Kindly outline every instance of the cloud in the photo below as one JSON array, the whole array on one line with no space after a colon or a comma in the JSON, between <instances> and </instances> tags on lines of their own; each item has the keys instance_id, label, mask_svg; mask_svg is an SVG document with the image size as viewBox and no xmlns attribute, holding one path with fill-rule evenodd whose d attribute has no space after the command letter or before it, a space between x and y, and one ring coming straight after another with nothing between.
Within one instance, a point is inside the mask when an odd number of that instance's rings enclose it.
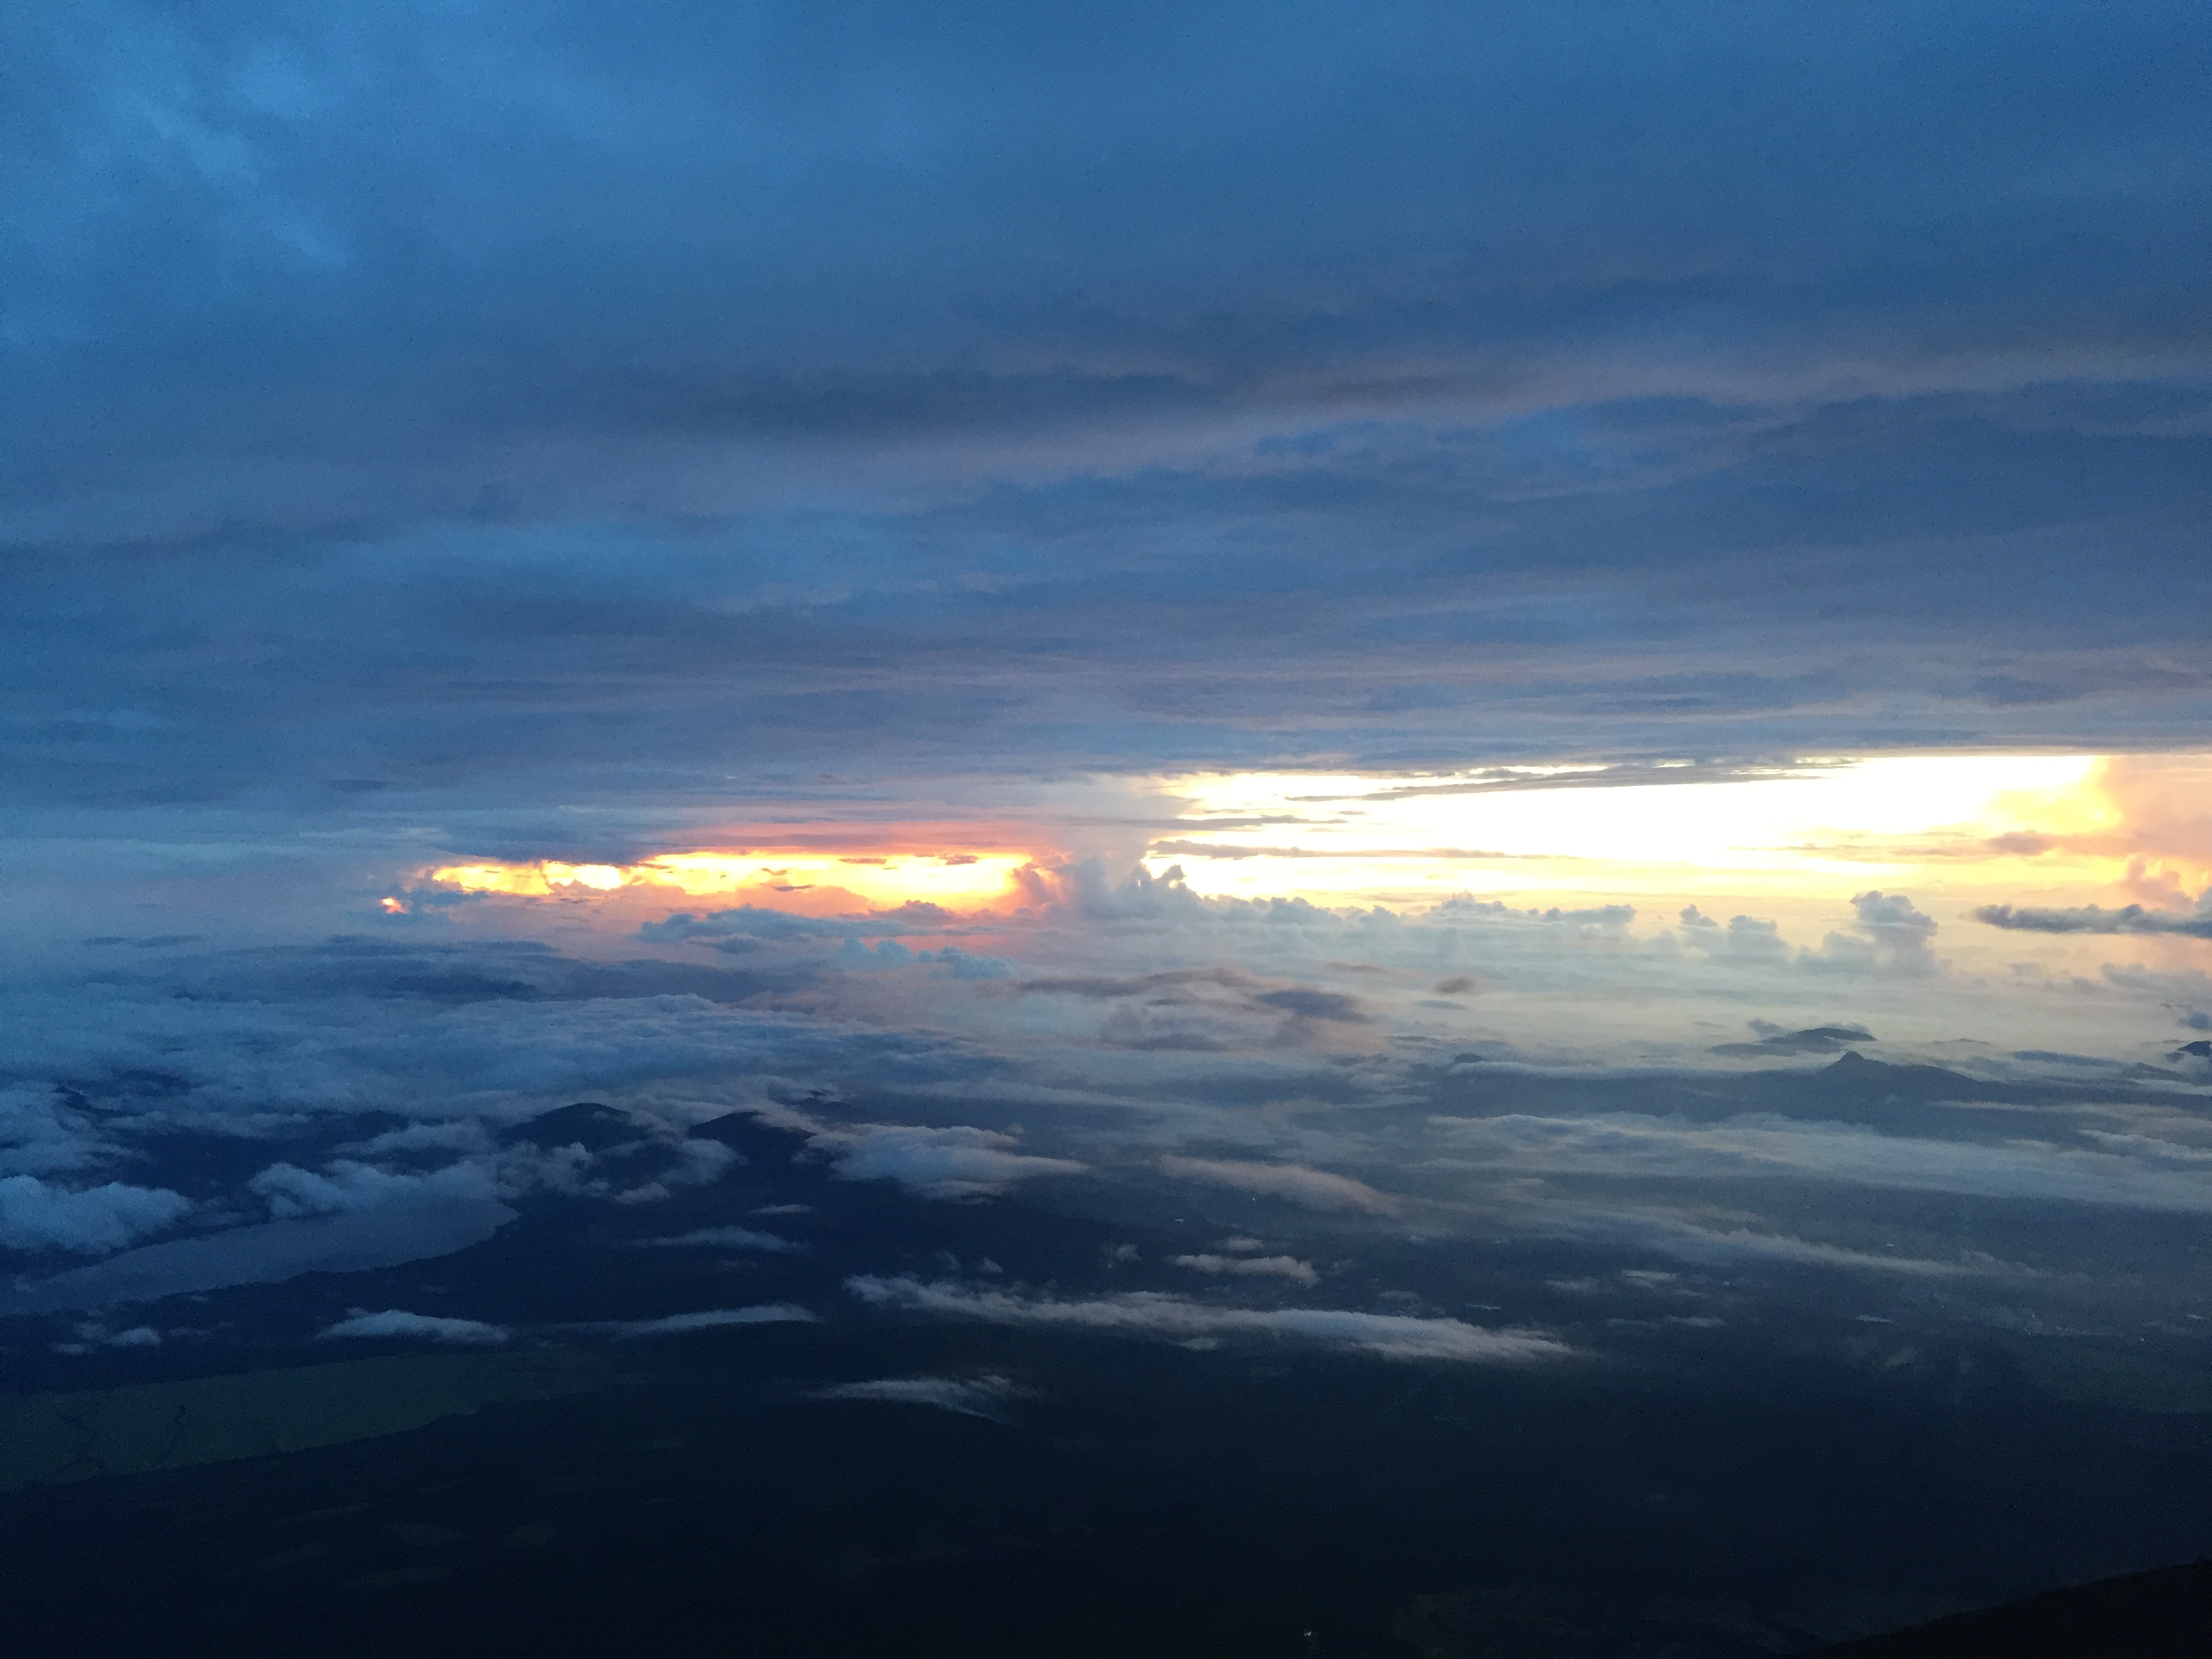
<instances>
[{"instance_id":1,"label":"cloud","mask_svg":"<svg viewBox=\"0 0 2212 1659\"><path fill-rule=\"evenodd\" d=\"M636 1148L659 1152L649 1181L629 1186L592 1172L602 1158L577 1142L543 1147L527 1140L491 1152L463 1158L430 1171L392 1170L351 1158L335 1159L319 1173L280 1162L256 1174L246 1184L279 1218L356 1212L427 1198L511 1200L543 1189L630 1203L665 1199L672 1185L702 1185L722 1175L735 1159L730 1150L716 1142L640 1136Z\"/></svg>"},{"instance_id":2,"label":"cloud","mask_svg":"<svg viewBox=\"0 0 2212 1659\"><path fill-rule=\"evenodd\" d=\"M98 1161L106 1147L90 1116L64 1091L45 1084L19 1083L0 1087L0 1174L46 1174L83 1168Z\"/></svg>"},{"instance_id":3,"label":"cloud","mask_svg":"<svg viewBox=\"0 0 2212 1659\"><path fill-rule=\"evenodd\" d=\"M1730 917L1724 927L1692 903L1679 912L1680 939L1688 947L1731 960L1763 963L1787 961L1790 949L1781 939L1778 923L1741 914Z\"/></svg>"},{"instance_id":4,"label":"cloud","mask_svg":"<svg viewBox=\"0 0 2212 1659\"><path fill-rule=\"evenodd\" d=\"M459 1162L428 1175L394 1173L351 1160L340 1159L321 1175L284 1163L271 1165L248 1180L247 1189L267 1200L272 1215L281 1218L361 1212L389 1204L410 1202L427 1194L488 1200L502 1195L500 1184L489 1169L472 1161Z\"/></svg>"},{"instance_id":5,"label":"cloud","mask_svg":"<svg viewBox=\"0 0 2212 1659\"><path fill-rule=\"evenodd\" d=\"M947 945L933 951L925 951L918 953L919 961L935 963L938 973L954 979L982 981L1007 978L1016 971L1017 964L1010 959L964 951L954 945Z\"/></svg>"},{"instance_id":6,"label":"cloud","mask_svg":"<svg viewBox=\"0 0 2212 1659\"><path fill-rule=\"evenodd\" d=\"M915 951L895 938L880 938L872 948L864 946L858 938L848 936L829 960L842 969L865 970L901 968L917 965L932 966L940 976L960 980L981 981L1006 978L1014 973L1017 964L1005 958L967 952L952 945Z\"/></svg>"},{"instance_id":7,"label":"cloud","mask_svg":"<svg viewBox=\"0 0 2212 1659\"><path fill-rule=\"evenodd\" d=\"M1006 1421L1004 1407L1013 1400L1036 1397L1036 1392L1000 1376L988 1375L969 1378L925 1376L864 1381L836 1384L812 1391L808 1397L817 1400L919 1405L999 1422Z\"/></svg>"},{"instance_id":8,"label":"cloud","mask_svg":"<svg viewBox=\"0 0 2212 1659\"><path fill-rule=\"evenodd\" d=\"M1788 1030L1771 1022L1756 1018L1749 1022L1758 1041L1717 1045L1708 1051L1717 1055L1742 1058L1808 1054L1833 1054L1877 1042L1873 1034L1862 1024L1835 1024Z\"/></svg>"},{"instance_id":9,"label":"cloud","mask_svg":"<svg viewBox=\"0 0 2212 1659\"><path fill-rule=\"evenodd\" d=\"M1310 1263L1288 1255L1228 1255L1207 1254L1177 1255L1169 1259L1176 1265L1195 1271L1219 1275L1285 1279L1310 1286L1317 1283L1319 1275Z\"/></svg>"},{"instance_id":10,"label":"cloud","mask_svg":"<svg viewBox=\"0 0 2212 1659\"><path fill-rule=\"evenodd\" d=\"M1559 1217L1558 1231L1573 1236L1648 1249L1682 1261L1710 1267L1726 1267L1747 1262L1820 1267L1923 1279L1942 1279L1992 1274L2021 1277L2021 1270L1977 1252L1956 1261L1855 1249L1749 1227L1715 1228L1676 1217L1626 1212Z\"/></svg>"},{"instance_id":11,"label":"cloud","mask_svg":"<svg viewBox=\"0 0 2212 1659\"><path fill-rule=\"evenodd\" d=\"M915 952L897 939L887 938L879 939L872 950L863 945L858 939L848 938L834 958L840 968L863 969L904 967L914 963L917 959Z\"/></svg>"},{"instance_id":12,"label":"cloud","mask_svg":"<svg viewBox=\"0 0 2212 1659\"><path fill-rule=\"evenodd\" d=\"M718 1248L747 1249L771 1253L783 1253L804 1250L806 1246L773 1234L738 1226L730 1225L702 1228L674 1236L627 1241L629 1248Z\"/></svg>"},{"instance_id":13,"label":"cloud","mask_svg":"<svg viewBox=\"0 0 2212 1659\"><path fill-rule=\"evenodd\" d=\"M2165 935L2212 939L2212 902L2200 898L2193 912L2182 913L2148 908L2138 903L2112 909L2094 905L2069 908L2016 907L2007 903L1978 907L1972 914L1976 921L2000 928L2050 933Z\"/></svg>"},{"instance_id":14,"label":"cloud","mask_svg":"<svg viewBox=\"0 0 2212 1659\"><path fill-rule=\"evenodd\" d=\"M750 904L697 915L682 910L637 927L637 938L657 942L700 941L743 951L767 943L801 939L831 939L850 941L895 933L908 935L933 932L954 917L933 905L898 914L895 918L878 915L811 916Z\"/></svg>"},{"instance_id":15,"label":"cloud","mask_svg":"<svg viewBox=\"0 0 2212 1659\"><path fill-rule=\"evenodd\" d=\"M1182 856L1236 861L1255 857L1296 860L1346 857L1381 860L1387 859L1478 860L1500 860L1519 856L1497 850L1443 847L1413 848L1364 848L1352 854L1292 846L1250 846L1183 839L1167 839L1152 842L1146 849L1149 857Z\"/></svg>"},{"instance_id":16,"label":"cloud","mask_svg":"<svg viewBox=\"0 0 2212 1659\"><path fill-rule=\"evenodd\" d=\"M1435 921L1530 921L1549 925L1570 924L1601 933L1616 933L1633 922L1637 913L1633 904L1616 903L1591 907L1516 909L1499 900L1480 900L1470 895L1460 894L1436 903L1425 914Z\"/></svg>"},{"instance_id":17,"label":"cloud","mask_svg":"<svg viewBox=\"0 0 2212 1659\"><path fill-rule=\"evenodd\" d=\"M112 1182L98 1187L73 1190L50 1185L30 1175L13 1175L0 1179L0 1243L15 1249L62 1249L88 1255L116 1250L143 1236L172 1226L191 1211L191 1203L174 1190L135 1187Z\"/></svg>"},{"instance_id":18,"label":"cloud","mask_svg":"<svg viewBox=\"0 0 2212 1659\"><path fill-rule=\"evenodd\" d=\"M240 974L232 960L191 965L146 984L55 985L2 997L17 1072L78 1079L98 1094L123 1075L174 1080L137 1109L175 1121L198 1113L234 1126L299 1113L387 1110L394 1101L422 1101L422 1117L439 1119L524 1112L724 1066L787 1071L837 1050L854 1055L891 1043L864 1033L830 1034L808 1022L738 1012L696 995L486 997L453 1006L425 999L383 999L368 988L418 970L413 960L361 962L345 944L285 953L291 959ZM333 986L319 983L318 966L335 958L356 967L361 977ZM908 1039L902 1051L919 1057L928 1047Z\"/></svg>"},{"instance_id":19,"label":"cloud","mask_svg":"<svg viewBox=\"0 0 2212 1659\"><path fill-rule=\"evenodd\" d=\"M29 99L0 207L43 255L16 283L4 398L9 775L18 800L163 817L223 800L295 824L331 806L402 844L426 823L495 839L528 817L584 837L619 803L688 804L790 789L793 752L835 757L841 789L986 771L1330 763L1411 769L1492 754L1833 752L1878 743L2091 740L2192 730L2203 400L2193 181L2206 155L2192 73L2207 27L2185 8L1970 8L1939 29L1910 9L1808 8L1746 32L1726 9L1620 22L1595 71L1587 40L1550 9L1318 9L1287 33L1260 7L1210 9L1177 52L1138 65L1092 13L976 36L823 11L765 38L719 7L679 3L621 27L580 9L530 32L495 11L399 15L369 30L342 3L264 33L206 10L125 5L112 32L33 22L11 40ZM501 64L502 92L413 71L428 62ZM1176 898L1115 897L1122 920L1171 919ZM912 121L824 121L829 109L912 112Z\"/></svg>"},{"instance_id":20,"label":"cloud","mask_svg":"<svg viewBox=\"0 0 2212 1659\"><path fill-rule=\"evenodd\" d=\"M517 1213L500 1202L425 1195L409 1201L382 1204L362 1211L269 1222L143 1246L38 1280L0 1288L0 1314L101 1307L245 1285L279 1283L309 1272L344 1273L393 1266L452 1254L489 1237Z\"/></svg>"},{"instance_id":21,"label":"cloud","mask_svg":"<svg viewBox=\"0 0 2212 1659\"><path fill-rule=\"evenodd\" d=\"M1393 1213L1400 1207L1400 1200L1351 1177L1292 1164L1196 1158L1172 1154L1161 1157L1158 1167L1170 1176L1285 1200L1316 1210L1357 1210L1376 1213Z\"/></svg>"},{"instance_id":22,"label":"cloud","mask_svg":"<svg viewBox=\"0 0 2212 1659\"><path fill-rule=\"evenodd\" d=\"M322 1338L392 1339L419 1338L449 1343L489 1346L509 1341L511 1331L501 1326L467 1319L428 1316L397 1310L372 1312L356 1310L344 1319L330 1325L319 1334Z\"/></svg>"},{"instance_id":23,"label":"cloud","mask_svg":"<svg viewBox=\"0 0 2212 1659\"><path fill-rule=\"evenodd\" d=\"M1207 965L1168 968L1140 974L1032 975L1006 988L1013 998L1064 997L1108 1004L1111 1010L1097 1031L1098 1042L1127 1049L1218 1052L1238 1048L1310 1047L1354 1048L1371 1042L1376 1020L1358 996L1314 986L1274 984L1234 963L1217 962ZM1257 907L1246 900L1218 902L1242 908L1206 908L1193 914L1194 925L1236 929L1246 924ZM1342 931L1346 917L1304 905L1328 929ZM1249 942L1232 937L1222 945L1231 952ZM1302 925L1306 918L1293 916L1288 925Z\"/></svg>"},{"instance_id":24,"label":"cloud","mask_svg":"<svg viewBox=\"0 0 2212 1659\"><path fill-rule=\"evenodd\" d=\"M2212 1151L2181 1140L2091 1139L2088 1147L2014 1139L2003 1144L1889 1133L1859 1126L1747 1115L1710 1124L1625 1112L1560 1118L1516 1113L1485 1118L1438 1117L1431 1121L1459 1146L1482 1153L1486 1166L1551 1176L1610 1176L1693 1182L1773 1178L2188 1213L2212 1213Z\"/></svg>"},{"instance_id":25,"label":"cloud","mask_svg":"<svg viewBox=\"0 0 2212 1659\"><path fill-rule=\"evenodd\" d=\"M579 1326L574 1328L604 1333L623 1340L648 1340L715 1328L789 1322L818 1322L817 1316L796 1304L775 1304L732 1309L703 1310L634 1321L606 1322Z\"/></svg>"},{"instance_id":26,"label":"cloud","mask_svg":"<svg viewBox=\"0 0 2212 1659\"><path fill-rule=\"evenodd\" d=\"M1257 1310L1214 1306L1160 1292L1131 1292L1090 1299L1066 1300L902 1277L861 1275L846 1280L852 1295L872 1305L920 1314L969 1318L1005 1324L1162 1337L1182 1340L1238 1336L1267 1336L1364 1352L1391 1359L1491 1363L1514 1363L1565 1357L1572 1350L1553 1339L1528 1331L1485 1329L1454 1319L1307 1309Z\"/></svg>"},{"instance_id":27,"label":"cloud","mask_svg":"<svg viewBox=\"0 0 2212 1659\"><path fill-rule=\"evenodd\" d=\"M96 1347L128 1348L150 1348L164 1346L164 1339L160 1330L150 1325L139 1325L112 1331L104 1322L95 1320L81 1322L75 1326L76 1340L54 1345L55 1352L75 1354L88 1352Z\"/></svg>"},{"instance_id":28,"label":"cloud","mask_svg":"<svg viewBox=\"0 0 2212 1659\"><path fill-rule=\"evenodd\" d=\"M1117 921L1194 918L1206 915L1208 902L1188 889L1184 871L1177 864L1157 877L1139 864L1118 883L1110 878L1101 859L1091 857L1060 866L1024 872L1039 899L1065 904L1097 921Z\"/></svg>"},{"instance_id":29,"label":"cloud","mask_svg":"<svg viewBox=\"0 0 2212 1659\"><path fill-rule=\"evenodd\" d=\"M1915 977L1937 973L1941 965L1931 947L1939 924L1917 909L1909 896L1875 890L1858 893L1850 900L1856 919L1850 930L1828 933L1819 948L1800 951L1796 961L1806 968Z\"/></svg>"},{"instance_id":30,"label":"cloud","mask_svg":"<svg viewBox=\"0 0 2212 1659\"><path fill-rule=\"evenodd\" d=\"M1256 993L1253 1000L1261 1005L1305 1018L1349 1024L1370 1024L1368 1016L1362 1012L1357 998L1344 994L1304 988Z\"/></svg>"},{"instance_id":31,"label":"cloud","mask_svg":"<svg viewBox=\"0 0 2212 1659\"><path fill-rule=\"evenodd\" d=\"M1018 1139L1006 1133L962 1126L941 1127L872 1124L817 1132L811 1144L830 1152L836 1175L847 1180L890 1179L927 1196L944 1200L993 1195L1024 1179L1082 1173L1085 1166L1075 1161L1018 1152Z\"/></svg>"}]
</instances>

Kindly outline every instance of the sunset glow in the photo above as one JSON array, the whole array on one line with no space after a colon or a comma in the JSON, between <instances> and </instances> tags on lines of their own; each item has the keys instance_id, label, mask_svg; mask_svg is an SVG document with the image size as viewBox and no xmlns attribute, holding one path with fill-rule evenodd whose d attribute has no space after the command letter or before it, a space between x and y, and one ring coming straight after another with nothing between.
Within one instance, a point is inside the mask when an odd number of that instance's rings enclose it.
<instances>
[{"instance_id":1,"label":"sunset glow","mask_svg":"<svg viewBox=\"0 0 2212 1659\"><path fill-rule=\"evenodd\" d=\"M955 854L825 856L817 854L696 851L665 854L629 866L569 864L553 860L446 866L427 872L428 881L468 892L536 897L586 897L631 890L659 890L673 899L705 897L806 910L820 908L821 902L855 900L879 908L918 902L964 908L987 908L1012 890L1015 872L1031 861L1021 855Z\"/></svg>"},{"instance_id":2,"label":"sunset glow","mask_svg":"<svg viewBox=\"0 0 2212 1659\"><path fill-rule=\"evenodd\" d=\"M1678 783L1661 766L1624 775L1597 768L1532 768L1445 775L1230 773L1155 777L1139 793L1170 804L1173 828L1133 843L1153 878L1179 868L1190 891L1214 896L1303 898L1316 903L1421 905L1455 893L1612 895L1660 900L1725 893L1814 901L1886 884L1969 895L2002 888L2183 900L2212 880L2212 850L2194 813L2212 757L1984 755L1823 759L1716 778L1686 767ZM1096 804L1086 795L1058 817L1048 797L983 834L1034 852L914 852L921 827L820 821L809 832L854 849L676 850L626 865L542 860L454 862L418 878L467 893L566 901L614 899L677 909L702 900L824 915L926 902L966 913L1025 904L1085 857L1076 825ZM872 831L888 849L866 850Z\"/></svg>"},{"instance_id":3,"label":"sunset glow","mask_svg":"<svg viewBox=\"0 0 2212 1659\"><path fill-rule=\"evenodd\" d=\"M1207 892L1367 896L1426 890L1698 891L1711 878L1754 890L1823 889L1938 866L1947 883L2015 878L2021 858L2037 855L2076 878L2109 879L2112 857L2083 845L2121 820L2100 784L2107 762L2087 756L1974 756L1822 761L1730 781L1608 782L1600 769L1553 769L1427 778L1253 774L1178 780L1173 787L1194 806L1192 829L1153 847L1146 861L1157 871L1180 862L1193 889ZM1237 819L1238 828L1209 829L1211 819Z\"/></svg>"}]
</instances>

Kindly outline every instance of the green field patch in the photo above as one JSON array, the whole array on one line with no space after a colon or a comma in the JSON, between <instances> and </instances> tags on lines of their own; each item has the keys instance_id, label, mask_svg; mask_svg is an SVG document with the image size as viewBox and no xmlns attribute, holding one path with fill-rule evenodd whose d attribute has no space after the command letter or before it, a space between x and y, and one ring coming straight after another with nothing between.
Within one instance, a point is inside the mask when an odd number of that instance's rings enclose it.
<instances>
[{"instance_id":1,"label":"green field patch","mask_svg":"<svg viewBox=\"0 0 2212 1659\"><path fill-rule=\"evenodd\" d=\"M0 1492L288 1453L404 1432L446 1418L471 1414L492 1403L547 1399L601 1389L613 1380L611 1365L600 1356L556 1349L496 1353L392 1356L104 1389L0 1396Z\"/></svg>"}]
</instances>

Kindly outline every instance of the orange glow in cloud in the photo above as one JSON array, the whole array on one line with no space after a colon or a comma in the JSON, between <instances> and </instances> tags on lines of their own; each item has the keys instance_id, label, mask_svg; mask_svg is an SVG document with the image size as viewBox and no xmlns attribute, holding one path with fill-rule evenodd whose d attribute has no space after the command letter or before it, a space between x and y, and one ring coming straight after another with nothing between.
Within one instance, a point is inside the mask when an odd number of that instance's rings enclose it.
<instances>
[{"instance_id":1,"label":"orange glow in cloud","mask_svg":"<svg viewBox=\"0 0 2212 1659\"><path fill-rule=\"evenodd\" d=\"M1016 873L1032 861L1024 854L908 854L827 855L818 853L693 851L664 854L633 866L576 865L551 860L448 866L428 872L429 880L467 891L533 897L578 897L635 890L768 904L785 909L846 908L854 901L871 908L892 908L916 901L960 909L989 908L1016 892Z\"/></svg>"},{"instance_id":2,"label":"orange glow in cloud","mask_svg":"<svg viewBox=\"0 0 2212 1659\"><path fill-rule=\"evenodd\" d=\"M2175 904L2212 886L2212 757L2186 754L2118 757L2102 763L2094 785L2108 820L2088 844L2107 855L2129 860L2125 884L2135 900L2154 904Z\"/></svg>"},{"instance_id":3,"label":"orange glow in cloud","mask_svg":"<svg viewBox=\"0 0 2212 1659\"><path fill-rule=\"evenodd\" d=\"M629 866L535 861L458 863L426 872L432 882L474 893L603 902L624 913L702 901L828 915L923 902L963 912L1011 910L1048 890L1024 872L1053 871L1074 855L1030 850L1081 842L1072 826L1121 823L1127 850L1106 857L1115 880L1139 852L1155 877L1178 864L1194 892L1250 898L1297 896L1321 904L1427 905L1454 893L1591 896L1659 901L1720 897L1824 903L1877 884L1983 902L2188 903L2212 881L2212 756L1907 756L1813 762L1759 775L1665 781L1664 767L1618 782L1601 768L1532 768L1468 775L1212 774L1148 780L1116 813L1088 797L1036 800L998 823L817 820L777 826L781 845L669 852Z\"/></svg>"}]
</instances>

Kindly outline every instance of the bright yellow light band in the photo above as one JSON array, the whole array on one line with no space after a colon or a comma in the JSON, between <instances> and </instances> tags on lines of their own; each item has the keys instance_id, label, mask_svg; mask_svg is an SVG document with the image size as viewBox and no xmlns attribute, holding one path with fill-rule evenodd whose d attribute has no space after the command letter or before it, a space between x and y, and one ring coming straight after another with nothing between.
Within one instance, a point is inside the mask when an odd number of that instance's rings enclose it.
<instances>
[{"instance_id":1,"label":"bright yellow light band","mask_svg":"<svg viewBox=\"0 0 2212 1659\"><path fill-rule=\"evenodd\" d=\"M2100 787L2101 761L2094 756L1888 757L1806 766L1739 780L1610 784L1601 768L1529 768L1511 777L1388 777L1286 774L1215 775L1173 780L1188 824L1146 859L1155 872L1181 862L1194 890L1221 894L1299 893L1313 896L1417 896L1441 888L1695 890L1702 878L1741 883L1862 882L1936 865L1947 883L2015 879L2017 848L2088 840L2120 817ZM1241 821L1234 828L1209 829L1212 818Z\"/></svg>"},{"instance_id":2,"label":"bright yellow light band","mask_svg":"<svg viewBox=\"0 0 2212 1659\"><path fill-rule=\"evenodd\" d=\"M988 906L1013 889L1015 872L1030 862L1024 854L945 854L830 855L774 852L734 854L702 851L666 854L631 866L576 865L551 860L443 866L428 872L429 880L468 891L532 896L579 896L639 887L672 889L691 896L775 895L779 902L811 893L848 894L872 906L893 906L918 900L957 908Z\"/></svg>"}]
</instances>

